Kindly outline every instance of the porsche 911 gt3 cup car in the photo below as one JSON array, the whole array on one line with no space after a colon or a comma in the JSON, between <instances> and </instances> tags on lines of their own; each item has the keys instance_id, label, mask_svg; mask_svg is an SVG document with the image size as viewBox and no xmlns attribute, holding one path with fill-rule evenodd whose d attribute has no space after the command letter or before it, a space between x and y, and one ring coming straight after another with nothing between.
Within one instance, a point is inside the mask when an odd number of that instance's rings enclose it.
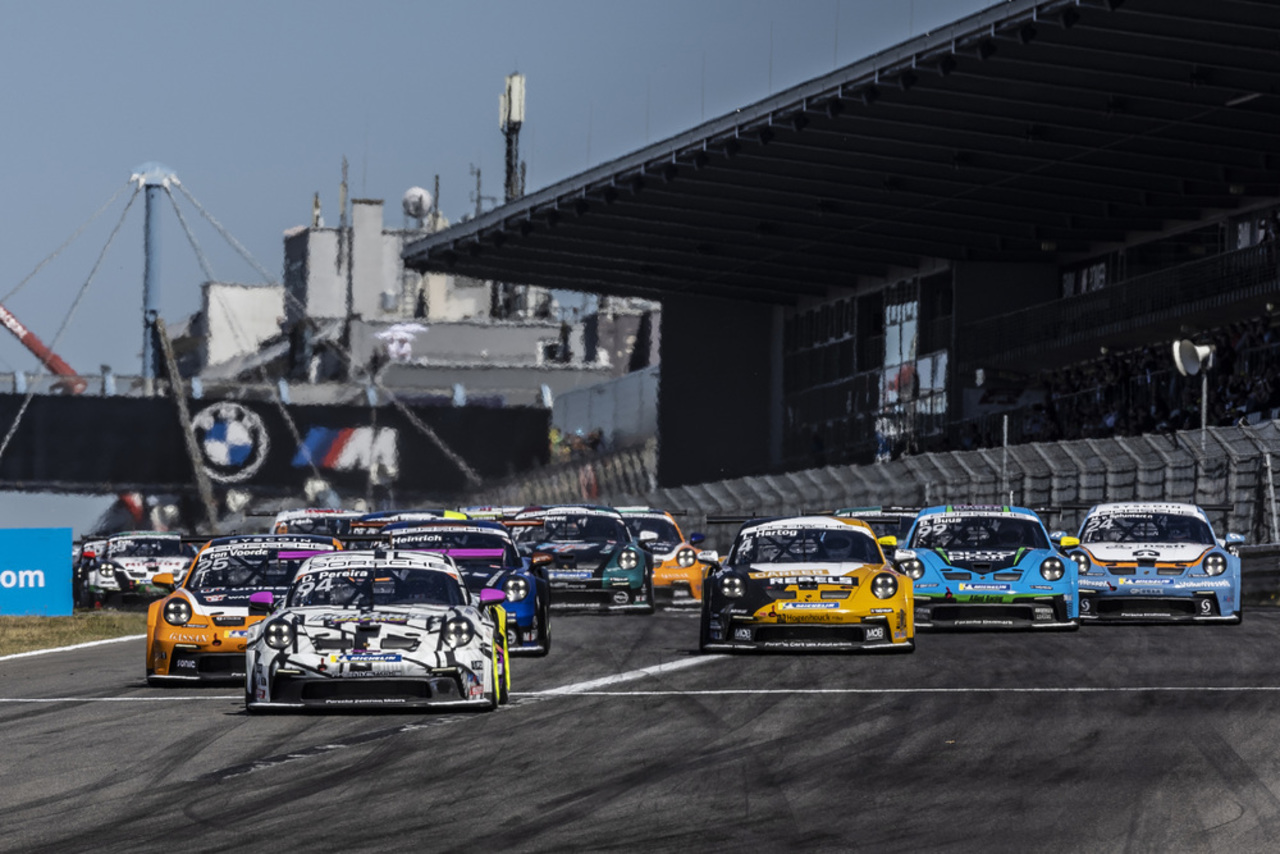
<instances>
[{"instance_id":1,"label":"porsche 911 gt3 cup car","mask_svg":"<svg viewBox=\"0 0 1280 854\"><path fill-rule=\"evenodd\" d=\"M245 676L245 650L250 626L262 619L262 614L249 614L249 595L265 590L283 596L306 557L342 548L333 537L298 535L245 535L213 539L202 548L188 571L171 580L162 574L155 579L162 584L176 580L178 585L171 594L149 605L145 659L146 678L149 684L208 681L242 681Z\"/></svg>"},{"instance_id":2,"label":"porsche 911 gt3 cup car","mask_svg":"<svg viewBox=\"0 0 1280 854\"><path fill-rule=\"evenodd\" d=\"M626 611L650 614L654 612L653 583L650 556L640 544L656 539L652 533L641 534L639 542L632 535L620 514L612 507L566 505L525 509L509 523L522 553L529 555L535 572L544 573L551 589L551 604L554 609L591 607L614 611Z\"/></svg>"},{"instance_id":3,"label":"porsche 911 gt3 cup car","mask_svg":"<svg viewBox=\"0 0 1280 854\"><path fill-rule=\"evenodd\" d=\"M697 605L701 602L704 567L697 562L697 546L706 539L702 533L692 533L686 540L672 514L661 509L644 507L618 507L631 533L638 539L646 530L657 536L647 546L653 561L653 585L656 602L665 605Z\"/></svg>"},{"instance_id":4,"label":"porsche 911 gt3 cup car","mask_svg":"<svg viewBox=\"0 0 1280 854\"><path fill-rule=\"evenodd\" d=\"M393 549L438 552L449 556L458 567L467 586L474 596L487 587L503 592L502 614L507 643L512 655L546 655L551 645L550 590L546 580L530 571L526 561L519 556L509 530L498 522L479 520L441 520L427 523L397 523L382 529Z\"/></svg>"},{"instance_id":5,"label":"porsche 911 gt3 cup car","mask_svg":"<svg viewBox=\"0 0 1280 854\"><path fill-rule=\"evenodd\" d=\"M855 650L892 649L908 652L914 649L914 621L912 581L888 563L871 529L863 522L823 516L798 516L748 522L741 527L723 567L717 564L704 583L700 644L701 650L782 650L815 649ZM716 553L703 553L701 560L715 562Z\"/></svg>"},{"instance_id":6,"label":"porsche 911 gt3 cup car","mask_svg":"<svg viewBox=\"0 0 1280 854\"><path fill-rule=\"evenodd\" d=\"M447 556L418 552L372 550L340 552L310 558L300 570L281 606L253 628L246 654L246 710L311 708L408 708L457 707L490 710L506 700L510 680L505 643L492 609L502 598L498 591L486 590L472 598L453 562ZM272 593L251 596L252 607L274 608Z\"/></svg>"},{"instance_id":7,"label":"porsche 911 gt3 cup car","mask_svg":"<svg viewBox=\"0 0 1280 854\"><path fill-rule=\"evenodd\" d=\"M838 517L856 519L866 522L872 529L878 539L888 536L895 537L895 541L904 541L918 512L918 508L913 508L890 506L871 506L869 507L852 507L837 509L830 514Z\"/></svg>"},{"instance_id":8,"label":"porsche 911 gt3 cup car","mask_svg":"<svg viewBox=\"0 0 1280 854\"><path fill-rule=\"evenodd\" d=\"M1241 622L1241 560L1228 548L1244 541L1242 536L1230 534L1220 543L1205 512L1191 503L1130 502L1097 505L1088 512L1080 529L1079 545L1069 553L1079 566L1080 615L1083 620L1114 622Z\"/></svg>"},{"instance_id":9,"label":"porsche 911 gt3 cup car","mask_svg":"<svg viewBox=\"0 0 1280 854\"><path fill-rule=\"evenodd\" d=\"M1056 551L1037 513L1025 508L1004 506L937 506L921 510L911 528L905 548L898 548L893 557L899 568L914 579L915 625L919 628L993 628L1078 629L1078 575L1068 558ZM1066 549L1075 543L1075 538L1066 538L1061 545Z\"/></svg>"},{"instance_id":10,"label":"porsche 911 gt3 cup car","mask_svg":"<svg viewBox=\"0 0 1280 854\"><path fill-rule=\"evenodd\" d=\"M82 549L80 565L77 569L82 607L100 607L104 604L151 599L164 595L170 588L154 583L155 576L163 573L177 575L185 570L195 552L195 546L184 542L176 532L137 531L117 534L102 540L87 542Z\"/></svg>"},{"instance_id":11,"label":"porsche 911 gt3 cup car","mask_svg":"<svg viewBox=\"0 0 1280 854\"><path fill-rule=\"evenodd\" d=\"M334 536L341 536L348 533L351 521L367 515L359 511L316 508L306 508L280 511L275 517L271 529L274 534L316 534Z\"/></svg>"}]
</instances>

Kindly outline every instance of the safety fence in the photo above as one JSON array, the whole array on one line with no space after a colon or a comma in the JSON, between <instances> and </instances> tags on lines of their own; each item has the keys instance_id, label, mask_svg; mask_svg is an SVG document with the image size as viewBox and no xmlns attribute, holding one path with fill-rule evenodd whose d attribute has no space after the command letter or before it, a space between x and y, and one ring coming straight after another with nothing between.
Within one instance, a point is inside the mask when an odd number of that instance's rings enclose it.
<instances>
[{"instance_id":1,"label":"safety fence","mask_svg":"<svg viewBox=\"0 0 1280 854\"><path fill-rule=\"evenodd\" d=\"M1274 494L1280 459L1280 422L1268 421L1253 425L1140 436L1025 444L966 451L928 453L873 465L840 465L660 489L656 482L658 446L654 440L637 447L536 470L468 497L467 503L521 504L583 502L622 505L643 504L686 511L689 526L698 530L708 516L779 515L846 506L966 504L1013 504L1042 509L1050 529L1074 530L1091 504L1110 501L1157 500L1195 503L1205 507L1219 533L1239 532L1251 543L1280 543Z\"/></svg>"}]
</instances>

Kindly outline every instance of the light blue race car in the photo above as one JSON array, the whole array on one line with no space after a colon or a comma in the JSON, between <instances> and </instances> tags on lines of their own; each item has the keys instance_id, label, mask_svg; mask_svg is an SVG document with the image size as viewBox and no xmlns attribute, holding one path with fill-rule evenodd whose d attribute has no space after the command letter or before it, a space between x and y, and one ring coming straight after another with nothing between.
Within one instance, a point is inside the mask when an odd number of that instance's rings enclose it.
<instances>
[{"instance_id":1,"label":"light blue race car","mask_svg":"<svg viewBox=\"0 0 1280 854\"><path fill-rule=\"evenodd\" d=\"M900 570L913 579L916 629L1050 629L1073 630L1079 627L1077 570L1070 560L1057 551L1037 514L1029 509L1009 506L957 505L927 507L916 516L903 546L894 551L894 561ZM1077 542L1070 536L1060 543L1066 549Z\"/></svg>"},{"instance_id":2,"label":"light blue race car","mask_svg":"<svg viewBox=\"0 0 1280 854\"><path fill-rule=\"evenodd\" d=\"M1237 624L1241 621L1241 562L1232 549L1245 538L1233 533L1218 541L1206 512L1193 504L1156 502L1127 502L1096 505L1088 512L1081 527L1078 546L1070 550L1070 556L1079 566L1080 616L1085 621L1112 622L1213 622Z\"/></svg>"}]
</instances>

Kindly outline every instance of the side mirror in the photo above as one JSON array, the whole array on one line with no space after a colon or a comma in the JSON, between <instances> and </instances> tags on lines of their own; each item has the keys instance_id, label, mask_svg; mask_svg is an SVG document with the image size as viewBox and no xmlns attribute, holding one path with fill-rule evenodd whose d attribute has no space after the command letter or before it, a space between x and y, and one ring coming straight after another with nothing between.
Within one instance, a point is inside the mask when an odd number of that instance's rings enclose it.
<instances>
[{"instance_id":1,"label":"side mirror","mask_svg":"<svg viewBox=\"0 0 1280 854\"><path fill-rule=\"evenodd\" d=\"M483 588L479 594L479 601L482 606L489 606L498 604L506 601L506 596L504 592L495 588Z\"/></svg>"},{"instance_id":2,"label":"side mirror","mask_svg":"<svg viewBox=\"0 0 1280 854\"><path fill-rule=\"evenodd\" d=\"M897 542L897 537L894 535L887 535L882 537L878 538L877 542L884 547L894 547L896 550Z\"/></svg>"},{"instance_id":3,"label":"side mirror","mask_svg":"<svg viewBox=\"0 0 1280 854\"><path fill-rule=\"evenodd\" d=\"M689 535L688 541L690 545L697 545L705 541L706 538L704 534L700 532L695 532Z\"/></svg>"},{"instance_id":4,"label":"side mirror","mask_svg":"<svg viewBox=\"0 0 1280 854\"><path fill-rule=\"evenodd\" d=\"M82 552L82 558L86 560L92 560L96 558L96 552L91 550L86 550Z\"/></svg>"},{"instance_id":5,"label":"side mirror","mask_svg":"<svg viewBox=\"0 0 1280 854\"><path fill-rule=\"evenodd\" d=\"M655 542L659 540L659 535L657 532L646 530L639 533L638 540L642 547L648 548L650 546Z\"/></svg>"},{"instance_id":6,"label":"side mirror","mask_svg":"<svg viewBox=\"0 0 1280 854\"><path fill-rule=\"evenodd\" d=\"M1080 545L1080 538L1073 536L1062 536L1054 542L1062 549L1069 549Z\"/></svg>"},{"instance_id":7,"label":"side mirror","mask_svg":"<svg viewBox=\"0 0 1280 854\"><path fill-rule=\"evenodd\" d=\"M530 559L531 566L544 566L553 563L553 557L551 554L543 552L537 552L539 553L534 553Z\"/></svg>"},{"instance_id":8,"label":"side mirror","mask_svg":"<svg viewBox=\"0 0 1280 854\"><path fill-rule=\"evenodd\" d=\"M275 598L273 591L258 591L250 595L249 602L249 610L250 614L266 614L271 613L274 609Z\"/></svg>"},{"instance_id":9,"label":"side mirror","mask_svg":"<svg viewBox=\"0 0 1280 854\"><path fill-rule=\"evenodd\" d=\"M1049 533L1049 538L1052 543L1056 545L1061 545L1064 537L1066 537L1066 532L1061 530L1056 530Z\"/></svg>"},{"instance_id":10,"label":"side mirror","mask_svg":"<svg viewBox=\"0 0 1280 854\"><path fill-rule=\"evenodd\" d=\"M697 562L708 565L715 565L719 563L720 557L719 553L715 550L703 550L697 553Z\"/></svg>"},{"instance_id":11,"label":"side mirror","mask_svg":"<svg viewBox=\"0 0 1280 854\"><path fill-rule=\"evenodd\" d=\"M1228 546L1237 545L1241 545L1245 543L1245 538L1243 535L1236 533L1228 533L1224 538L1224 543Z\"/></svg>"},{"instance_id":12,"label":"side mirror","mask_svg":"<svg viewBox=\"0 0 1280 854\"><path fill-rule=\"evenodd\" d=\"M151 583L157 586L167 586L171 587L175 585L175 579L172 572L163 572L153 576Z\"/></svg>"}]
</instances>

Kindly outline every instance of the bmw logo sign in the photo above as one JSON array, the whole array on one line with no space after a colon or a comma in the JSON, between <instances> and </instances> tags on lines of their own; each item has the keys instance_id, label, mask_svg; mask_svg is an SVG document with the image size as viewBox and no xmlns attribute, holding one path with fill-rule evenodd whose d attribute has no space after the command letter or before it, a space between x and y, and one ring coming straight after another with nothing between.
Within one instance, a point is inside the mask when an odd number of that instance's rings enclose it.
<instances>
[{"instance_id":1,"label":"bmw logo sign","mask_svg":"<svg viewBox=\"0 0 1280 854\"><path fill-rule=\"evenodd\" d=\"M269 449L269 438L261 417L243 405L229 401L223 401L211 405L196 413L192 420L193 432L204 461L204 469L213 480L224 483L245 481L254 476L261 467Z\"/></svg>"}]
</instances>

